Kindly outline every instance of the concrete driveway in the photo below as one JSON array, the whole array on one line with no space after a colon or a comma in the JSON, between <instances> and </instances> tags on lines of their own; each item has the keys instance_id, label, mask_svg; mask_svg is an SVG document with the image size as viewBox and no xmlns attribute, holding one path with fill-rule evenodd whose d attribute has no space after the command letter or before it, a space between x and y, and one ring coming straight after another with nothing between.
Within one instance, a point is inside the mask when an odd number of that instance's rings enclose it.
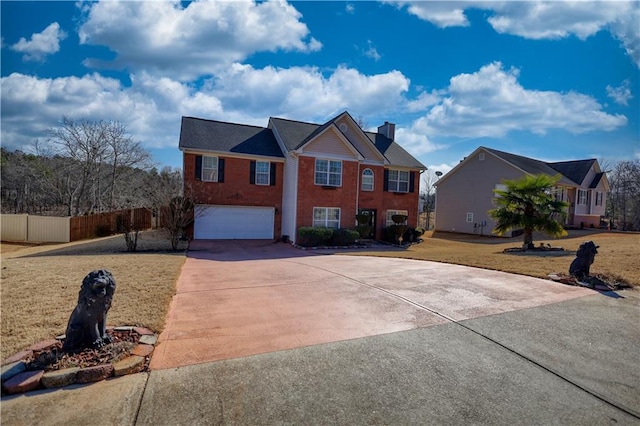
<instances>
[{"instance_id":1,"label":"concrete driveway","mask_svg":"<svg viewBox=\"0 0 640 426\"><path fill-rule=\"evenodd\" d=\"M402 424L573 425L640 424L640 292L600 293L532 278L430 262L320 254L297 250L282 244L259 242L199 242L190 252L179 281L166 328L153 357L150 372L54 391L46 390L2 399L2 424L137 424L141 425Z\"/></svg>"},{"instance_id":2,"label":"concrete driveway","mask_svg":"<svg viewBox=\"0 0 640 426\"><path fill-rule=\"evenodd\" d=\"M288 245L262 241L197 241L192 243L191 250L181 273L166 325L150 365L153 370L176 367L357 338L409 330L454 322L564 301L594 294L591 290L557 284L549 281L486 270L439 263L404 259L325 255L296 249Z\"/></svg>"}]
</instances>

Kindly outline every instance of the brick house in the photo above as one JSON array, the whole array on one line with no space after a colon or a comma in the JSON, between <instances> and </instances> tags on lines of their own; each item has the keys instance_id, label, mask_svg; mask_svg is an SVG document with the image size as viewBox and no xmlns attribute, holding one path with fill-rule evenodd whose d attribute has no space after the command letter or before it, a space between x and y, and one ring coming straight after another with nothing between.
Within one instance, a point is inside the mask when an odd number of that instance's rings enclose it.
<instances>
[{"instance_id":1,"label":"brick house","mask_svg":"<svg viewBox=\"0 0 640 426\"><path fill-rule=\"evenodd\" d=\"M506 189L502 181L518 179L525 175L545 174L551 176L559 175L560 179L554 189L555 199L569 203L564 225L568 227L599 227L601 218L606 212L606 195L609 189L606 173L602 171L596 159L588 159L558 162L546 162L481 146L464 159L436 183L436 215L435 230L440 231L488 235L497 223L489 216L488 211L494 208L495 189Z\"/></svg>"},{"instance_id":2,"label":"brick house","mask_svg":"<svg viewBox=\"0 0 640 426\"><path fill-rule=\"evenodd\" d=\"M356 228L356 214L368 214L373 228L371 238L381 238L383 228L389 225L393 214L407 214L409 226L417 226L419 175L427 168L395 142L395 125L388 122L378 128L377 133L363 131L348 113L345 112L321 125L271 117L266 128L183 116L179 145L182 152L185 189L192 191L197 204L195 221L191 234L194 239L280 239L284 236L295 243L296 231L300 226L324 226L338 228Z\"/></svg>"}]
</instances>

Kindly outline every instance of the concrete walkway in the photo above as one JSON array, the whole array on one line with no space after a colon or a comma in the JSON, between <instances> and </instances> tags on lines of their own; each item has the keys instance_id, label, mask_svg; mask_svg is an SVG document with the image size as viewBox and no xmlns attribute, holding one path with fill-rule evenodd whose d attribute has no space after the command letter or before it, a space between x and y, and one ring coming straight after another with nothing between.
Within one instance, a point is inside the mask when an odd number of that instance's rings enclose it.
<instances>
[{"instance_id":1,"label":"concrete walkway","mask_svg":"<svg viewBox=\"0 0 640 426\"><path fill-rule=\"evenodd\" d=\"M2 424L369 424L640 424L640 296L637 291L603 294L542 280L458 266L398 259L318 255L271 243L204 243L191 252L182 272L165 331L152 360L152 372L62 390L37 392L2 399Z\"/></svg>"}]
</instances>

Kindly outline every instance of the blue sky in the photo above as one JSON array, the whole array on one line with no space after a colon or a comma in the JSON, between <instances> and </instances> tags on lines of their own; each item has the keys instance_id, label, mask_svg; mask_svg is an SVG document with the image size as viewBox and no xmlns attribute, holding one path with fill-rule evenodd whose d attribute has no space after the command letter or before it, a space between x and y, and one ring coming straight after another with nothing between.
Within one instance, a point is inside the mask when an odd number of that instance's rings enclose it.
<instances>
[{"instance_id":1,"label":"blue sky","mask_svg":"<svg viewBox=\"0 0 640 426\"><path fill-rule=\"evenodd\" d=\"M387 1L319 2L26 2L2 1L1 6L2 58L1 136L3 148L31 150L35 140L46 140L46 130L58 125L63 114L75 119L116 120L124 123L132 136L150 150L159 166L181 167L181 152L177 149L181 115L265 126L271 116L321 123L346 110L374 129L386 120L397 124L396 140L433 171L447 171L480 145L548 161L593 158L615 161L640 157L640 2L595 2Z\"/></svg>"}]
</instances>

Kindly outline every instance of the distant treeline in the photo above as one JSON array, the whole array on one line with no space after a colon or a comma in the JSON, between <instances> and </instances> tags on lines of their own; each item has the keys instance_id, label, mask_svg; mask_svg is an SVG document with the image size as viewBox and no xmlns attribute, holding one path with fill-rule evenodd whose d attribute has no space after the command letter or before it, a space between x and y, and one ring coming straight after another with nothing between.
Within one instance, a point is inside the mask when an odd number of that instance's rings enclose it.
<instances>
[{"instance_id":1,"label":"distant treeline","mask_svg":"<svg viewBox=\"0 0 640 426\"><path fill-rule=\"evenodd\" d=\"M38 155L1 148L1 204L3 213L23 213L60 216L77 216L129 208L143 207L154 208L160 203L166 205L166 199L179 194L182 180L180 171L167 168L160 171L151 166L150 154L128 136L123 125L117 122L74 120L64 117L59 128L49 130L46 142L36 144ZM171 191L167 195L158 192Z\"/></svg>"}]
</instances>

